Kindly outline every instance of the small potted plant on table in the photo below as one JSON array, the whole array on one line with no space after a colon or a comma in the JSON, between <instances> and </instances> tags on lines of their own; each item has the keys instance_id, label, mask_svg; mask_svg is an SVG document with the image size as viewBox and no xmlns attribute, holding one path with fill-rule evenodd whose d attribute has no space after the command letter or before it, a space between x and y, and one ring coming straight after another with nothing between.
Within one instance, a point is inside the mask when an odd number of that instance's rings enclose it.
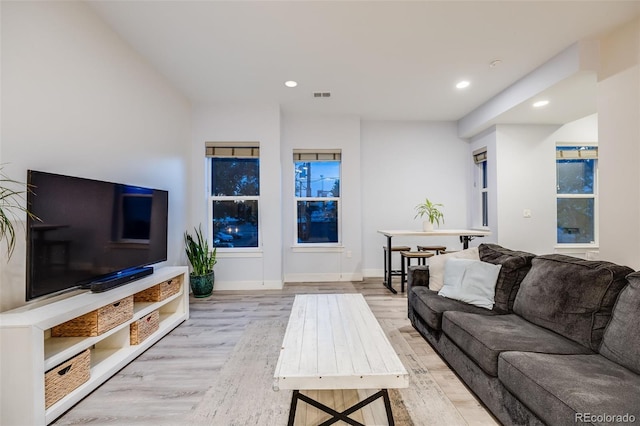
<instances>
[{"instance_id":1,"label":"small potted plant on table","mask_svg":"<svg viewBox=\"0 0 640 426\"><path fill-rule=\"evenodd\" d=\"M426 220L423 221L423 231L433 231L434 227L434 224L440 225L441 222L444 223L444 216L439 207L443 207L443 204L436 203L432 203L427 197L424 202L419 204L415 208L417 212L414 218L422 217L426 216Z\"/></svg>"},{"instance_id":2,"label":"small potted plant on table","mask_svg":"<svg viewBox=\"0 0 640 426\"><path fill-rule=\"evenodd\" d=\"M213 268L216 263L216 247L210 252L208 243L201 230L201 225L195 231L195 237L186 232L184 233L185 247L185 251L188 259L192 266L192 271L190 274L190 285L195 298L209 297L212 293L215 279L215 274Z\"/></svg>"}]
</instances>

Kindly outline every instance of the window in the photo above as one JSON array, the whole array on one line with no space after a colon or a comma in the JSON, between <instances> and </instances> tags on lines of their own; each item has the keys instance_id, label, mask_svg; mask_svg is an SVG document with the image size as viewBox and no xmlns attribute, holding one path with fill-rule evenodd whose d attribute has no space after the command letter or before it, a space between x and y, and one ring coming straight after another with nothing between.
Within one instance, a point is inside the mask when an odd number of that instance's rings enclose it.
<instances>
[{"instance_id":1,"label":"window","mask_svg":"<svg viewBox=\"0 0 640 426\"><path fill-rule=\"evenodd\" d=\"M597 173L597 162L598 152L596 146L556 146L556 177L557 205L557 244L596 244L597 185L596 179Z\"/></svg>"},{"instance_id":2,"label":"window","mask_svg":"<svg viewBox=\"0 0 640 426\"><path fill-rule=\"evenodd\" d=\"M476 166L477 176L476 187L478 188L480 204L479 207L482 227L488 227L488 182L487 159L487 148L485 147L478 150L474 151L473 156Z\"/></svg>"},{"instance_id":3,"label":"window","mask_svg":"<svg viewBox=\"0 0 640 426\"><path fill-rule=\"evenodd\" d=\"M340 242L339 224L341 151L329 150L315 151L297 150L294 153L295 193L295 209L296 231L295 236L297 244L324 244L329 243L336 244Z\"/></svg>"},{"instance_id":4,"label":"window","mask_svg":"<svg viewBox=\"0 0 640 426\"><path fill-rule=\"evenodd\" d=\"M206 146L206 155L208 162L210 180L209 187L208 219L210 224L210 237L214 247L229 248L255 248L259 246L259 197L260 193L259 170L259 148L257 143L218 143L208 142Z\"/></svg>"}]
</instances>

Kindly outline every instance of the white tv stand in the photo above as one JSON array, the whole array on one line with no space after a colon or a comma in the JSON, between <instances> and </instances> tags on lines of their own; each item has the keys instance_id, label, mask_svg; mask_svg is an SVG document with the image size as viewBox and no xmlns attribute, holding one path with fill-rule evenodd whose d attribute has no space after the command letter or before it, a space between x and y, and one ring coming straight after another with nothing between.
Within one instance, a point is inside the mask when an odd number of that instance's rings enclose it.
<instances>
[{"instance_id":1,"label":"white tv stand","mask_svg":"<svg viewBox=\"0 0 640 426\"><path fill-rule=\"evenodd\" d=\"M151 275L103 293L82 292L64 299L41 305L28 305L0 314L0 424L9 426L16 425L40 425L49 424L185 320L189 318L189 279L187 267L164 267L158 269ZM159 302L135 302L133 318L98 336L92 337L51 337L51 328L55 326L168 280L182 275L182 287L179 292ZM63 398L45 410L45 395L44 378L45 372L73 357L89 347L91 352L90 379ZM156 310L160 312L159 329L138 345L129 345L129 325Z\"/></svg>"}]
</instances>

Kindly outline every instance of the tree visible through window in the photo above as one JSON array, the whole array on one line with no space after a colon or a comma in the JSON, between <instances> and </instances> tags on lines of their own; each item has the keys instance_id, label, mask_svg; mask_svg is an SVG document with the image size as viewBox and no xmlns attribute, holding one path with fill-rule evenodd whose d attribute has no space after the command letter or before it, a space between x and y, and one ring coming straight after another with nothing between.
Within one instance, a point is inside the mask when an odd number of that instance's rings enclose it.
<instances>
[{"instance_id":1,"label":"tree visible through window","mask_svg":"<svg viewBox=\"0 0 640 426\"><path fill-rule=\"evenodd\" d=\"M231 146L213 143L208 143L207 148L207 155L209 163L210 177L209 218L211 237L214 246L231 248L242 247L259 247L259 234L258 230L259 222L259 197L260 193L259 174L259 148L255 146Z\"/></svg>"},{"instance_id":2,"label":"tree visible through window","mask_svg":"<svg viewBox=\"0 0 640 426\"><path fill-rule=\"evenodd\" d=\"M340 152L294 152L295 188L296 216L296 240L297 244L318 243L339 243L340 170Z\"/></svg>"},{"instance_id":3,"label":"tree visible through window","mask_svg":"<svg viewBox=\"0 0 640 426\"><path fill-rule=\"evenodd\" d=\"M596 210L596 193L597 147L593 146L558 146L556 150L557 204L557 243L562 244L594 244L596 240L595 230Z\"/></svg>"}]
</instances>

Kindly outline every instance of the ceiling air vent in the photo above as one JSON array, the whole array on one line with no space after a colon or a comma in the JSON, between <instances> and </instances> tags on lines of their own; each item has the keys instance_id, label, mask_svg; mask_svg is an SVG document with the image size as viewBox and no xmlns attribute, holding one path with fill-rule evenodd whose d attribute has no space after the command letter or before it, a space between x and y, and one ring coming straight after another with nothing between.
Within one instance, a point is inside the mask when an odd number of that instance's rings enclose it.
<instances>
[{"instance_id":1,"label":"ceiling air vent","mask_svg":"<svg viewBox=\"0 0 640 426\"><path fill-rule=\"evenodd\" d=\"M314 98L327 98L331 96L331 93L329 92L314 92L313 95Z\"/></svg>"}]
</instances>

